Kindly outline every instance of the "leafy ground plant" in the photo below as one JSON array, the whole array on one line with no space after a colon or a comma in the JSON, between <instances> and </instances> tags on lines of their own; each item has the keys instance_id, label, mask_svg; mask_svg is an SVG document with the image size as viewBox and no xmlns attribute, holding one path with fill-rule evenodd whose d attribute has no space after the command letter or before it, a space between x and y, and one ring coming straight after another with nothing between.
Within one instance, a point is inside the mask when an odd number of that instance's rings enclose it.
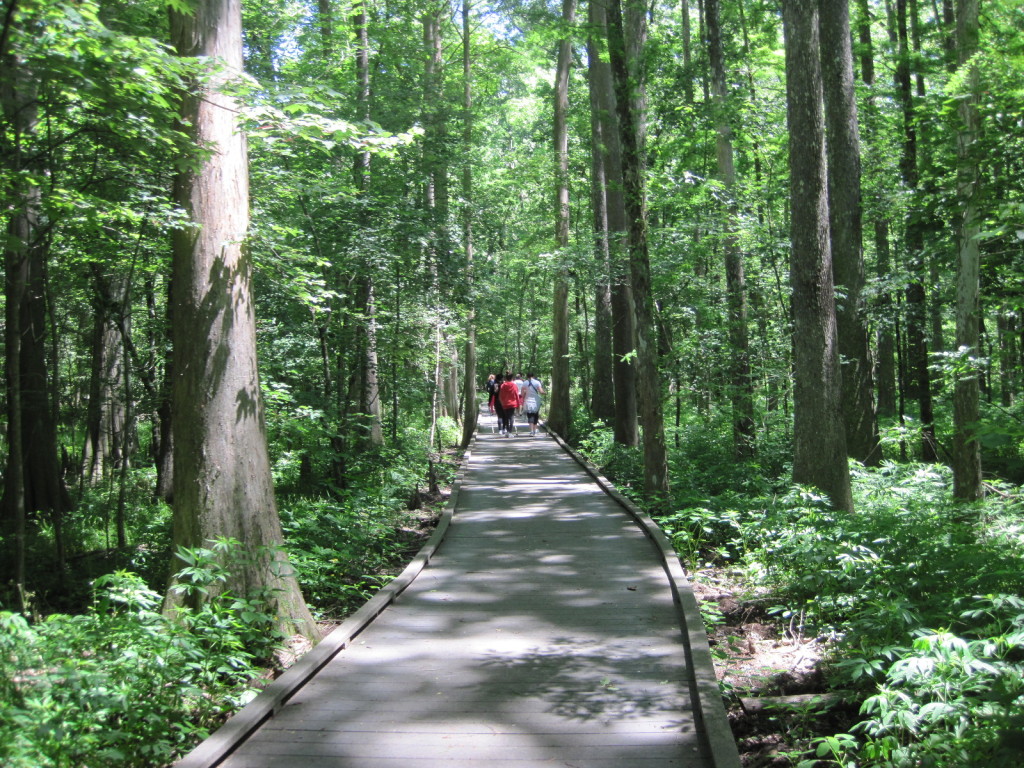
<instances>
[{"instance_id":1,"label":"leafy ground plant","mask_svg":"<svg viewBox=\"0 0 1024 768\"><path fill-rule=\"evenodd\" d=\"M754 482L686 503L660 521L693 574L702 598L717 604L704 612L717 619L710 629L735 714L745 721L742 741L752 744L748 765L880 768L1007 768L1024 764L1024 579L1024 503L1015 488L996 488L985 502L967 506L953 502L948 470L935 464L886 464L875 470L852 466L856 515L838 514L812 489L794 487L772 495L753 495ZM748 716L739 702L774 696L773 705L830 689L839 706L818 713ZM787 646L804 649L790 656L795 668L785 669ZM815 669L806 668L807 658L815 659Z\"/></svg>"},{"instance_id":2,"label":"leafy ground plant","mask_svg":"<svg viewBox=\"0 0 1024 768\"><path fill-rule=\"evenodd\" d=\"M122 570L94 581L94 600L88 612L74 616L55 614L33 625L17 614L0 613L0 763L9 768L59 768L88 765L117 767L164 765L208 732L228 714L251 697L260 672L255 659L267 655L267 626L255 595L242 599L225 592L207 601L202 608L182 611L175 621L160 613L162 598L134 574ZM212 583L223 577L223 566L212 549L181 552L188 564L180 579L194 586ZM217 546L230 550L230 541Z\"/></svg>"},{"instance_id":3,"label":"leafy ground plant","mask_svg":"<svg viewBox=\"0 0 1024 768\"><path fill-rule=\"evenodd\" d=\"M832 641L829 668L833 685L863 691L860 721L846 733L815 743L818 759L829 757L828 765L964 767L1020 765L1024 760L1017 738L1016 715L1024 704L1024 601L1024 548L1021 506L1012 495L994 494L987 503L968 506L952 503L948 473L933 465L887 465L877 470L855 470L856 515L838 515L810 492L798 489L750 517L745 525L757 525L761 534L747 554L747 564L774 593L779 616L801 615L813 633Z\"/></svg>"}]
</instances>

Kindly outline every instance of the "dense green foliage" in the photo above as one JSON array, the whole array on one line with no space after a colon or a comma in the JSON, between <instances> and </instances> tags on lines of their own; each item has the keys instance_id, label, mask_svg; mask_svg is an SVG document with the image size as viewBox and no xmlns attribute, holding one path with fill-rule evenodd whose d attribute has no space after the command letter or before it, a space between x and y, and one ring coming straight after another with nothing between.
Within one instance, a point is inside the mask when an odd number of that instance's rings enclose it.
<instances>
[{"instance_id":1,"label":"dense green foliage","mask_svg":"<svg viewBox=\"0 0 1024 768\"><path fill-rule=\"evenodd\" d=\"M694 428L675 457L675 466L687 467L687 453L704 457L696 470L675 475L687 490L677 498L676 511L659 519L686 565L696 570L710 563L742 569L753 595L796 632L825 644L829 685L855 692L861 704L859 720L848 732L823 738L807 749L842 766L1004 766L1018 766L1023 752L1018 738L1024 689L1024 503L1017 488L1000 487L984 502L969 507L953 502L949 471L935 465L887 463L878 469L853 468L857 515L839 515L812 489L787 486L785 475L767 474L750 464L739 474L730 458L710 453L703 432ZM588 444L591 458L626 488L639 480L638 455L599 441ZM707 470L723 470L713 481Z\"/></svg>"},{"instance_id":2,"label":"dense green foliage","mask_svg":"<svg viewBox=\"0 0 1024 768\"><path fill-rule=\"evenodd\" d=\"M221 719L251 697L260 668L282 639L272 633L273 617L263 614L259 595L237 596L224 592L197 610L185 610L173 621L159 612L162 597L131 572L120 571L95 580L93 602L83 614L51 614L43 621L30 624L22 616L5 612L0 615L0 761L13 768L42 768L83 765L144 766L164 764L220 723ZM179 553L186 566L181 573L189 590L203 590L224 577L221 554L239 551L228 542L218 542L212 549Z\"/></svg>"},{"instance_id":3,"label":"dense green foliage","mask_svg":"<svg viewBox=\"0 0 1024 768\"><path fill-rule=\"evenodd\" d=\"M977 164L981 218L981 349L958 349L954 341L959 104L970 94L944 4L909 3L908 51L900 50L898 3L851 3L862 152L866 320L875 357L885 461L878 469L853 468L856 515L840 517L811 489L790 487L793 417L786 106L781 19L775 0L722 0L721 23L737 181L730 190L719 179L716 149L720 116L710 97L703 3L651 2L646 52L648 229L673 498L664 523L684 559L738 562L780 611L831 642L834 684L857 688L865 701L861 725L820 744L820 755L847 765L994 765L1013 747L1021 692L1021 509L1016 484L1024 480L1024 300L1023 8L1010 0L986 1L976 65L983 87L978 106L982 128L966 156ZM460 431L459 392L469 316L474 313L478 379L501 369L550 371L552 288L557 275L569 275L572 439L642 505L642 456L588 410L595 373L596 287L606 268L594 255L585 13L566 31L555 3L526 1L472 6L472 107L464 116L456 7L422 0L365 3L371 94L363 103L357 85L358 23L347 2L244 2L246 72L234 82L250 149L252 253L267 432L287 550L317 617L335 621L380 586L415 546L421 499L449 476ZM0 586L0 754L8 765L161 764L192 743L248 694L250 680L271 656L260 595L220 597L172 621L160 614L160 592L183 562L172 559L170 506L158 497L170 369L170 234L183 220L171 201L175 173L202 160L177 118L179 98L198 66L170 52L166 5L187 11L188 0L7 0L0 37L3 84L24 87L31 109L5 103L0 124L0 200L4 227L32 213L31 241L7 238L4 307L11 305L19 256L30 253L38 279L27 293L38 332L24 337L43 367L29 389L47 419L69 508L27 510L25 583ZM926 286L927 338L940 461L948 460L954 436L951 401L956 376L979 376L983 384L979 438L992 492L984 504L955 506L944 465L922 465L917 386L907 371L908 288ZM735 389L723 252L733 237L743 254L756 451L736 459L729 408ZM567 33L578 51L569 82L571 245L554 247L551 123L555 45ZM210 549L182 552L198 593L218 582L231 547L210 542ZM422 19L437 15L442 43L437 82L427 83ZM894 73L903 62L914 77L913 105L906 109ZM370 440L368 398L381 408L382 445ZM4 508L0 566L18 540ZM470 284L461 232L468 220L476 255ZM912 137L917 185L903 167ZM371 350L380 389L367 394ZM3 423L0 454L9 456L13 440ZM364 180L353 169L366 152L370 170Z\"/></svg>"}]
</instances>

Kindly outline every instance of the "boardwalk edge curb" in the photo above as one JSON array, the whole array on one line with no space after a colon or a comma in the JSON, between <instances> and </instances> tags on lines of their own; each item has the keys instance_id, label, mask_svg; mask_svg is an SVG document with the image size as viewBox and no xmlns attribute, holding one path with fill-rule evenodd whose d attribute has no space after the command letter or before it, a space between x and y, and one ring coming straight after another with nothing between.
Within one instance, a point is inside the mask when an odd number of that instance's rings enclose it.
<instances>
[{"instance_id":1,"label":"boardwalk edge curb","mask_svg":"<svg viewBox=\"0 0 1024 768\"><path fill-rule=\"evenodd\" d=\"M548 434L590 475L604 492L626 510L641 528L657 549L669 579L675 603L679 611L682 628L687 638L687 657L697 693L695 711L702 721L714 768L740 768L741 763L734 735L731 730L715 672L706 632L696 599L673 546L664 532L651 517L625 496L591 463L571 447L557 432L547 429Z\"/></svg>"},{"instance_id":2,"label":"boardwalk edge curb","mask_svg":"<svg viewBox=\"0 0 1024 768\"><path fill-rule=\"evenodd\" d=\"M220 763L252 733L281 709L293 695L321 669L348 645L407 588L432 559L448 531L476 440L475 436L463 453L460 469L433 534L401 573L379 591L359 609L333 630L213 733L174 764L174 768L212 768Z\"/></svg>"}]
</instances>

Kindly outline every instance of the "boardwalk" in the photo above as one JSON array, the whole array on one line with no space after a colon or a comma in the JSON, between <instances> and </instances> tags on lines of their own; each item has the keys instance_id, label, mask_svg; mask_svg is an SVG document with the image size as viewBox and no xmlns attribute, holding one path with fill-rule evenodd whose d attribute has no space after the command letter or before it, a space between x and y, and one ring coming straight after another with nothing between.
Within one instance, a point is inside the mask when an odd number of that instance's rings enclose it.
<instances>
[{"instance_id":1,"label":"boardwalk","mask_svg":"<svg viewBox=\"0 0 1024 768\"><path fill-rule=\"evenodd\" d=\"M632 518L550 436L503 438L484 428L463 471L452 522L428 565L395 600L300 687L277 694L275 713L234 748L242 726L220 740L234 750L223 760L201 748L181 764L246 768L417 768L573 766L579 768L733 768L738 764L719 703L715 701L706 647L695 659L704 685L693 681L687 639L694 627L682 631L670 579L655 547Z\"/></svg>"}]
</instances>

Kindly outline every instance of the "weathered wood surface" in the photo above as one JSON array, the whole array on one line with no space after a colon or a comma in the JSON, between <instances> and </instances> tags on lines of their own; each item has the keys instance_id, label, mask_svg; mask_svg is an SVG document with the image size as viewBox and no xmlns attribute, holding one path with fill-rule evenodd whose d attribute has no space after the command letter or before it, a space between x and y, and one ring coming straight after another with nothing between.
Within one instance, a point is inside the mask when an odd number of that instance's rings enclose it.
<instances>
[{"instance_id":1,"label":"weathered wood surface","mask_svg":"<svg viewBox=\"0 0 1024 768\"><path fill-rule=\"evenodd\" d=\"M451 528L433 559L407 590L221 764L230 768L418 768L573 766L580 768L704 767L714 765L694 716L686 649L668 579L651 543L623 510L550 438L505 438L489 433L484 422L465 474Z\"/></svg>"}]
</instances>

